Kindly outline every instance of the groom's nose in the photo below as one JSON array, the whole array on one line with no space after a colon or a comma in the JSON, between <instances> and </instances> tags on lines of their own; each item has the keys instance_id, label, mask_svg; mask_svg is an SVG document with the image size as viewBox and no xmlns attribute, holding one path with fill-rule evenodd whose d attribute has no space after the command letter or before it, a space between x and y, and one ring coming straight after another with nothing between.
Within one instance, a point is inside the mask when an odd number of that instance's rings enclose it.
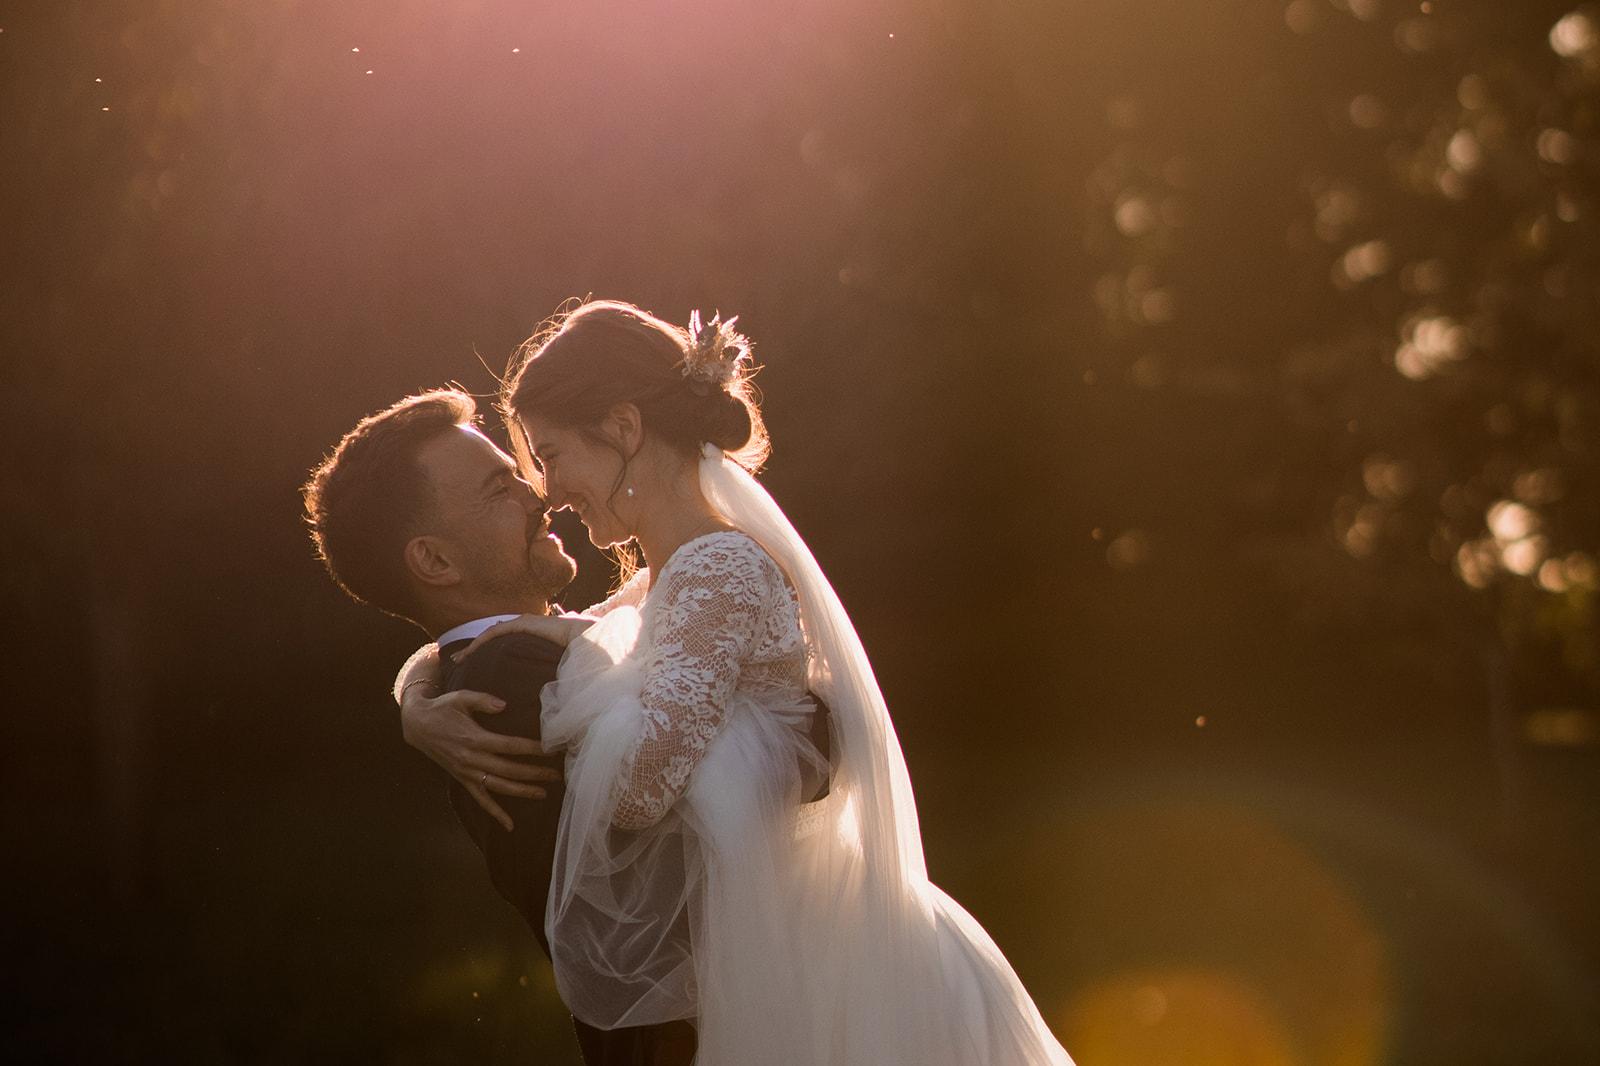
<instances>
[{"instance_id":1,"label":"groom's nose","mask_svg":"<svg viewBox=\"0 0 1600 1066\"><path fill-rule=\"evenodd\" d=\"M545 515L549 510L548 500L530 487L525 500L525 505L531 518L536 521L542 520Z\"/></svg>"}]
</instances>

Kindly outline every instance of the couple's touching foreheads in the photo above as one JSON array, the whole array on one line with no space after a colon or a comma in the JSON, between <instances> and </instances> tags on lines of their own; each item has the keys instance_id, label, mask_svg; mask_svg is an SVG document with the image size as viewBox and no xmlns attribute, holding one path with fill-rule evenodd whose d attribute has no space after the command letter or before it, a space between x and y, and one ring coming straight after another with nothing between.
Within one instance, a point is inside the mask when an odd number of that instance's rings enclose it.
<instances>
[{"instance_id":1,"label":"couple's touching foreheads","mask_svg":"<svg viewBox=\"0 0 1600 1066\"><path fill-rule=\"evenodd\" d=\"M312 536L332 578L353 597L418 624L431 638L403 667L395 683L404 737L450 774L452 807L483 853L495 889L519 910L550 957L585 1063L836 1066L1071 1066L1000 950L971 916L927 879L911 784L890 716L850 619L804 542L756 478L770 445L753 388L751 346L734 321L692 314L682 327L622 301L589 301L563 312L518 349L499 403L512 455L482 433L472 397L448 388L409 397L361 421L314 472L303 493ZM576 571L548 520L560 508L577 513L595 546L620 550L624 579L609 599L573 613L552 606Z\"/></svg>"}]
</instances>

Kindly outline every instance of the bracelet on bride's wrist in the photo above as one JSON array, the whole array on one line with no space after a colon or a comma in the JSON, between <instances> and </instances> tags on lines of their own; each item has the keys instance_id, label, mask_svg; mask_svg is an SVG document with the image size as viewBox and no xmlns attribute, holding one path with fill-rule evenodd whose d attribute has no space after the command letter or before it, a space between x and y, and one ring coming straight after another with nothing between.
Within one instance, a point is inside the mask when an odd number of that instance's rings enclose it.
<instances>
[{"instance_id":1,"label":"bracelet on bride's wrist","mask_svg":"<svg viewBox=\"0 0 1600 1066\"><path fill-rule=\"evenodd\" d=\"M430 678L421 678L409 682L402 687L400 693L400 701L403 702L408 692L413 688L420 686L426 686L431 690L424 694L431 698L438 696L441 692L438 682Z\"/></svg>"}]
</instances>

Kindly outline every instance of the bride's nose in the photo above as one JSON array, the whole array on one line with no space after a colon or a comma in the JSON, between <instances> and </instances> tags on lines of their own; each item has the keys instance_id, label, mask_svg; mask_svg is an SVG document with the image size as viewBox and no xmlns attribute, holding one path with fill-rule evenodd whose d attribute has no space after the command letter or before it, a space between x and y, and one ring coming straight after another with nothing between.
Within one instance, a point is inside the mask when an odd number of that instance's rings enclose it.
<instances>
[{"instance_id":1,"label":"bride's nose","mask_svg":"<svg viewBox=\"0 0 1600 1066\"><path fill-rule=\"evenodd\" d=\"M553 473L546 471L543 483L543 494L546 507L553 512L567 507L566 495L559 481Z\"/></svg>"}]
</instances>

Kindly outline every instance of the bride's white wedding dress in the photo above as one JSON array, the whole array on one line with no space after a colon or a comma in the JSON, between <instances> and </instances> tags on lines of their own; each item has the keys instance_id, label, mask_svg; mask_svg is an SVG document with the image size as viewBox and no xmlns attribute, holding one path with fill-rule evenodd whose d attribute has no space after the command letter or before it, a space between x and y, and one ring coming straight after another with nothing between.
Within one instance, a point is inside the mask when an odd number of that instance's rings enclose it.
<instances>
[{"instance_id":1,"label":"bride's white wedding dress","mask_svg":"<svg viewBox=\"0 0 1600 1066\"><path fill-rule=\"evenodd\" d=\"M685 543L649 582L643 573L599 609L600 619L568 649L558 680L544 692L543 740L568 749L567 788L546 921L559 988L573 1014L602 1029L694 1017L699 1031L698 1066L1071 1064L1000 951L965 910L927 880L913 798L899 746L863 650L835 594L779 509L753 478L709 446L701 465L701 489L739 531L712 533ZM832 720L832 784L825 798L807 803L822 758L806 737L813 707L808 689L829 703Z\"/></svg>"}]
</instances>

